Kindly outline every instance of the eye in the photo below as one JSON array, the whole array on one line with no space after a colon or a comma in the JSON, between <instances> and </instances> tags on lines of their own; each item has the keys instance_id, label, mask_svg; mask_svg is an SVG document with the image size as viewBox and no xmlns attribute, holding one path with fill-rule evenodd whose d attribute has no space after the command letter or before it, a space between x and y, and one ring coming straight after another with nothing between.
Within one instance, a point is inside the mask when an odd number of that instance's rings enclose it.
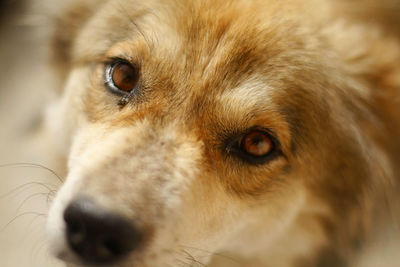
<instances>
[{"instance_id":1,"label":"eye","mask_svg":"<svg viewBox=\"0 0 400 267\"><path fill-rule=\"evenodd\" d=\"M250 129L250 130L239 136L234 137L227 140L227 144L225 148L228 153L250 164L263 164L281 155L280 144L278 140L271 135L268 131L260 129Z\"/></svg>"},{"instance_id":2,"label":"eye","mask_svg":"<svg viewBox=\"0 0 400 267\"><path fill-rule=\"evenodd\" d=\"M253 131L245 135L241 141L240 146L242 152L250 156L255 157L264 157L266 156L273 150L274 144L269 134L256 130L258 131Z\"/></svg>"},{"instance_id":3,"label":"eye","mask_svg":"<svg viewBox=\"0 0 400 267\"><path fill-rule=\"evenodd\" d=\"M123 60L118 59L106 65L105 78L105 83L109 90L113 93L120 95L125 96L129 94L136 89L138 83L139 77L139 72L137 68L128 62Z\"/></svg>"}]
</instances>

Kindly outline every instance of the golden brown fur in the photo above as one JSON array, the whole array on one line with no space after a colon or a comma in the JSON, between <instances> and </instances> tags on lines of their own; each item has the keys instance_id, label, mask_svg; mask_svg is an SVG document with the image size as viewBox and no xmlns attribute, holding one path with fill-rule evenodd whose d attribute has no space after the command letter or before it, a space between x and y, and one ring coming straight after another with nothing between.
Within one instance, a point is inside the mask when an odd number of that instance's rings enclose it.
<instances>
[{"instance_id":1,"label":"golden brown fur","mask_svg":"<svg viewBox=\"0 0 400 267\"><path fill-rule=\"evenodd\" d=\"M54 41L59 65L66 64L69 78L57 112L63 119L49 127L64 136L67 149L72 145L68 188L61 191L58 202L65 203L82 192L97 200L101 205L139 221L148 238L145 246L117 266L160 266L164 264L177 264L179 246L198 247L190 252L201 262L205 251L227 253L245 266L352 266L356 264L369 244L384 230L398 224L397 209L400 167L400 44L395 16L386 18L384 22L366 21L365 17L374 16L374 10L369 8L357 15L344 3L335 1L211 0L173 0L127 1L94 1L72 4ZM280 145L281 155L262 165L249 164L228 153L225 142L231 137L255 126L263 126L275 133ZM124 107L117 105L118 99L104 88L104 62L115 57L124 58L140 66L142 92ZM62 213L63 206L58 203L51 213ZM231 266L231 262L223 263L215 256L213 264ZM172 247L171 252L165 252L164 242Z\"/></svg>"}]
</instances>

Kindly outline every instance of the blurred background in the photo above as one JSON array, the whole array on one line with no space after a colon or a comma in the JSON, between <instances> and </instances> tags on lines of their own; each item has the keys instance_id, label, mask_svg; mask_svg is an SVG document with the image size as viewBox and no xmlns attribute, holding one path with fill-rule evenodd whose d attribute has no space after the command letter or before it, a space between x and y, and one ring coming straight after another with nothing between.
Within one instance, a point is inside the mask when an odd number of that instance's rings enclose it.
<instances>
[{"instance_id":1,"label":"blurred background","mask_svg":"<svg viewBox=\"0 0 400 267\"><path fill-rule=\"evenodd\" d=\"M45 216L47 212L48 204L60 182L53 172L35 164L47 166L57 172L56 167L51 165L52 159L50 154L46 152L49 148L42 138L38 138L41 120L42 105L54 96L55 81L52 80L51 71L48 66L48 37L51 31L51 20L48 1L1 0L0 5L0 267L41 266L64 266L48 256L44 234Z\"/></svg>"}]
</instances>

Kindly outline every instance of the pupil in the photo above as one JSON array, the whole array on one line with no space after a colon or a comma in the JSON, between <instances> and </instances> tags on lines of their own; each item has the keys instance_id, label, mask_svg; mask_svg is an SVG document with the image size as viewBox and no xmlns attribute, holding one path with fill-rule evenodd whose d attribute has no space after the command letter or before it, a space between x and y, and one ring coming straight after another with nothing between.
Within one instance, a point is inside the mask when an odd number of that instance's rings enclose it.
<instances>
[{"instance_id":1,"label":"pupil","mask_svg":"<svg viewBox=\"0 0 400 267\"><path fill-rule=\"evenodd\" d=\"M253 145L258 146L263 142L263 139L259 136L254 136L252 141Z\"/></svg>"},{"instance_id":2,"label":"pupil","mask_svg":"<svg viewBox=\"0 0 400 267\"><path fill-rule=\"evenodd\" d=\"M250 141L250 146L254 153L255 152L262 153L265 149L266 143L264 139L258 134L252 137Z\"/></svg>"},{"instance_id":3,"label":"pupil","mask_svg":"<svg viewBox=\"0 0 400 267\"><path fill-rule=\"evenodd\" d=\"M125 73L125 76L123 80L125 83L128 83L132 81L133 79L133 75L129 73Z\"/></svg>"},{"instance_id":4,"label":"pupil","mask_svg":"<svg viewBox=\"0 0 400 267\"><path fill-rule=\"evenodd\" d=\"M134 89L135 86L137 81L137 74L134 68L131 66L127 64L121 64L115 68L113 75L113 81L116 87L121 90L124 91L128 92Z\"/></svg>"}]
</instances>

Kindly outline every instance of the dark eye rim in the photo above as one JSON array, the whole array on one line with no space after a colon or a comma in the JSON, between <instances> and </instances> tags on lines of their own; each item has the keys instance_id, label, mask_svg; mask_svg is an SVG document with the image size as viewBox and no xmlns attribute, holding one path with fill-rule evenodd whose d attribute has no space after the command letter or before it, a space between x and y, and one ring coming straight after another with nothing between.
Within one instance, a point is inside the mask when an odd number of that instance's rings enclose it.
<instances>
[{"instance_id":1,"label":"dark eye rim","mask_svg":"<svg viewBox=\"0 0 400 267\"><path fill-rule=\"evenodd\" d=\"M261 127L253 127L239 134L236 134L226 140L225 151L229 154L249 164L256 165L260 165L265 164L274 159L282 155L281 147L280 143L273 132L269 129ZM272 147L270 151L265 155L261 156L257 156L250 154L245 151L243 141L245 137L249 134L254 132L259 132L267 135L270 139L272 143Z\"/></svg>"},{"instance_id":2,"label":"dark eye rim","mask_svg":"<svg viewBox=\"0 0 400 267\"><path fill-rule=\"evenodd\" d=\"M140 76L139 67L124 59L118 58L113 58L105 63L104 82L105 85L110 92L117 95L125 97L137 93L140 85ZM119 89L114 83L114 82L112 78L112 74L115 67L119 66L121 64L127 64L133 67L137 71L139 79L134 88L129 92L124 91Z\"/></svg>"}]
</instances>

